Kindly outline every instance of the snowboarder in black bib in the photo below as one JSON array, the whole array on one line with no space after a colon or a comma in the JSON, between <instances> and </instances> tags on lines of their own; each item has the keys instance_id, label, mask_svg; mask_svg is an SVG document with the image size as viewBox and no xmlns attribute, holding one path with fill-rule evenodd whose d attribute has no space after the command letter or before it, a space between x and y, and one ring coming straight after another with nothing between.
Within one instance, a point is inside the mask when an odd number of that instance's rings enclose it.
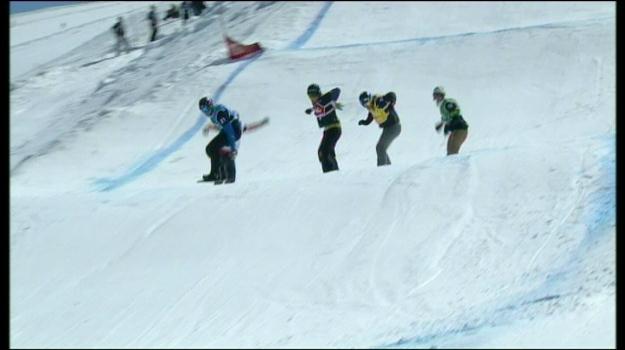
<instances>
[{"instance_id":1,"label":"snowboarder in black bib","mask_svg":"<svg viewBox=\"0 0 625 350\"><path fill-rule=\"evenodd\" d=\"M341 125L336 113L336 109L342 110L342 105L337 102L341 90L337 87L322 95L319 85L315 84L310 84L307 89L307 94L312 104L312 108L305 109L306 114L314 113L317 119L318 126L324 129L323 136L318 151L318 157L324 173L332 171L339 170L338 163L336 159L335 148L337 142L341 135Z\"/></svg>"}]
</instances>

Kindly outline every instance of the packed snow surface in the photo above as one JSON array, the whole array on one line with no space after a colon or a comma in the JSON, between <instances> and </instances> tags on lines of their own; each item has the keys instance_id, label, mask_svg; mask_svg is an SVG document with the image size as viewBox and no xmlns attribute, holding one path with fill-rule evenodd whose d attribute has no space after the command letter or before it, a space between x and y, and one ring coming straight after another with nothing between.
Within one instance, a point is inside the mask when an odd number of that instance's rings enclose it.
<instances>
[{"instance_id":1,"label":"packed snow surface","mask_svg":"<svg viewBox=\"0 0 625 350\"><path fill-rule=\"evenodd\" d=\"M81 4L10 15L10 340L12 348L161 348L260 347L387 348L474 347L615 347L615 2L208 2L206 12L183 25L181 20L160 21L158 41L149 43L148 2L87 2ZM268 126L243 135L237 160L237 182L220 186L195 181L211 169L204 148L216 132L204 136L201 130L208 120L198 112L197 100L208 95L238 112L245 123L270 117ZM342 135L336 147L340 171L323 174L316 154L322 131L304 110L310 107L305 88L314 81L324 91L340 87ZM375 148L381 129L357 124L367 116L357 98L362 90L380 93L395 91L402 132L389 148L391 166L377 167ZM458 102L470 128L459 155L446 156L446 138L433 129L440 116L430 92L439 84ZM248 61L228 62L223 32L243 43L258 42L267 50ZM123 15L133 50L116 56L111 25ZM156 2L160 19L172 2Z\"/></svg>"}]
</instances>

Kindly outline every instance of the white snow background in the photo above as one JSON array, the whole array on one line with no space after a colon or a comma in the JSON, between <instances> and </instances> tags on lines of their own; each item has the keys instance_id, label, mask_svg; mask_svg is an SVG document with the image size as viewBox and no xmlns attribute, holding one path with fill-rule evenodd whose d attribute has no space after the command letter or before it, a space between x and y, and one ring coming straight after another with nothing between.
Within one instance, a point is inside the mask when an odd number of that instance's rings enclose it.
<instances>
[{"instance_id":1,"label":"white snow background","mask_svg":"<svg viewBox=\"0 0 625 350\"><path fill-rule=\"evenodd\" d=\"M615 2L208 2L207 12L184 25L178 20L164 22L157 42L148 44L147 2L90 2L10 15L10 343L13 348L129 348L286 347L307 348L498 347L615 347ZM216 133L204 137L200 130L207 121L196 108L199 97L207 95L238 111L246 123L270 116L269 126L243 136L237 161L237 183L220 186L195 183L210 167L203 148ZM343 133L336 148L340 171L323 175L316 154L322 132L304 110L310 106L305 88L314 81L324 90L341 87ZM361 91L396 92L402 132L389 149L392 166L376 168L375 144L382 130L356 124L367 115L356 99ZM460 104L470 132L458 155L445 157L445 139L433 129L440 116L430 93L439 84ZM223 17L229 35L244 43L260 42L267 50L254 59L229 64L218 17ZM119 14L125 18L133 51L114 57L111 28ZM156 2L160 19L172 2Z\"/></svg>"}]
</instances>

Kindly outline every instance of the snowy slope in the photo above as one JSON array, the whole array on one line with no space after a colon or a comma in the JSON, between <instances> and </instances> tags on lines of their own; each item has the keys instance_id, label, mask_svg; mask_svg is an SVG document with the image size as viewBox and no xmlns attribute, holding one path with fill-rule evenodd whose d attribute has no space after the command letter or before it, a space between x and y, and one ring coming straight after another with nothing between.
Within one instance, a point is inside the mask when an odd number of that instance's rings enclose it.
<instances>
[{"instance_id":1,"label":"snowy slope","mask_svg":"<svg viewBox=\"0 0 625 350\"><path fill-rule=\"evenodd\" d=\"M210 3L207 13L184 26L177 22L162 25L160 41L147 45L146 4L120 2L77 5L10 17L23 29L11 28L11 346L21 347L615 347L615 3L540 3L238 2ZM210 169L204 151L208 139L199 132L206 121L197 111L197 99L206 94L237 110L246 122L270 116L270 126L244 136L237 162L237 183L219 187L194 181ZM310 82L341 89L343 135L336 146L340 172L322 174L316 154L321 132L303 110L309 106L304 90ZM376 168L375 145L381 130L356 125L365 115L356 98L364 89L376 92L396 91L403 132L389 149L392 166ZM445 140L432 128L439 117L430 93L434 85L445 85L449 96L457 99L469 124L469 136L458 156L445 157ZM258 41L268 50L253 60L227 64L218 16L224 18L229 35L246 43ZM115 58L109 52L114 40L108 30L117 15L124 13L135 50ZM33 71L25 52L49 51L50 59ZM72 31L54 27L61 21L75 25Z\"/></svg>"}]
</instances>

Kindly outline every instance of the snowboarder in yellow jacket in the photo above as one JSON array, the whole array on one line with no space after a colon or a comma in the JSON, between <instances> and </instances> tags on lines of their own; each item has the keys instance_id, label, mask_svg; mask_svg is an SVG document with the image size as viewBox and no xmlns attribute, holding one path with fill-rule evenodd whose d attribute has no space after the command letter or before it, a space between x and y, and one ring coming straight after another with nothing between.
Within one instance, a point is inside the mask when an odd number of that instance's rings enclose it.
<instances>
[{"instance_id":1,"label":"snowboarder in yellow jacket","mask_svg":"<svg viewBox=\"0 0 625 350\"><path fill-rule=\"evenodd\" d=\"M397 114L394 108L396 100L396 96L394 92L389 92L384 95L373 95L364 90L359 96L359 100L362 106L367 109L368 113L367 118L358 122L359 125L369 125L374 119L383 131L376 145L377 161L378 166L390 165L391 161L387 153L388 148L392 142L401 132L401 125Z\"/></svg>"}]
</instances>

